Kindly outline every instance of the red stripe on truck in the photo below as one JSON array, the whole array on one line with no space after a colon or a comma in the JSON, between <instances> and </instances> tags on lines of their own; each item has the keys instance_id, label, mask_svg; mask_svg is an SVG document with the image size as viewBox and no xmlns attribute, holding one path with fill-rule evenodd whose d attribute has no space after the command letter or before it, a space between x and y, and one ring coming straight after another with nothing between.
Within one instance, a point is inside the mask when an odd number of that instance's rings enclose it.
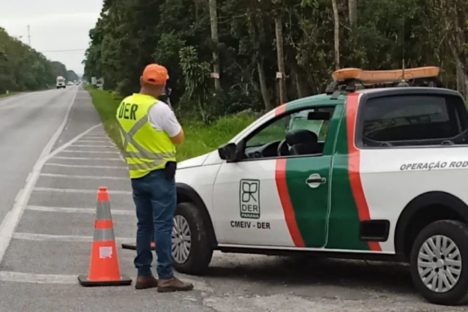
<instances>
[{"instance_id":1,"label":"red stripe on truck","mask_svg":"<svg viewBox=\"0 0 468 312\"><path fill-rule=\"evenodd\" d=\"M370 220L369 208L365 196L363 189L360 172L360 152L355 145L355 132L360 93L351 93L347 95L346 106L348 151L349 155L348 166L348 171L352 192L358 209L359 221L365 221ZM376 242L368 242L369 248L374 251L381 251L380 243Z\"/></svg>"},{"instance_id":2,"label":"red stripe on truck","mask_svg":"<svg viewBox=\"0 0 468 312\"><path fill-rule=\"evenodd\" d=\"M277 159L276 164L275 176L277 188L283 210L288 229L292 239L296 247L305 247L304 241L301 234L297 224L296 219L295 213L292 205L289 193L286 178L286 164L287 160L283 158L281 159Z\"/></svg>"},{"instance_id":3,"label":"red stripe on truck","mask_svg":"<svg viewBox=\"0 0 468 312\"><path fill-rule=\"evenodd\" d=\"M275 116L277 116L281 115L286 112L286 108L287 104L283 104L279 106L275 109Z\"/></svg>"}]
</instances>

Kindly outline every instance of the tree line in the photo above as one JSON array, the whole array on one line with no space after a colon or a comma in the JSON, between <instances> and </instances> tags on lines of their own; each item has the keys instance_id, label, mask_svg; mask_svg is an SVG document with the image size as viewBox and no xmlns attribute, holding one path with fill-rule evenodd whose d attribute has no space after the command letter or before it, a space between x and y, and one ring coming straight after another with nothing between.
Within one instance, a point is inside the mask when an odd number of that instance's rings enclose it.
<instances>
[{"instance_id":1,"label":"tree line","mask_svg":"<svg viewBox=\"0 0 468 312\"><path fill-rule=\"evenodd\" d=\"M70 80L75 80L79 78L74 71L68 70L63 63L48 60L44 55L36 51L19 40L10 36L4 29L0 27L0 94L10 91L31 91L54 87L56 82L56 77L60 75Z\"/></svg>"},{"instance_id":2,"label":"tree line","mask_svg":"<svg viewBox=\"0 0 468 312\"><path fill-rule=\"evenodd\" d=\"M270 109L280 103L324 91L334 69L345 67L358 67L368 69L391 69L431 65L441 66L441 80L445 86L467 94L468 68L467 20L468 4L466 0L226 0L105 0L99 19L90 33L91 40L84 63L86 77L103 77L106 89L112 89L124 95L138 90L139 76L144 65L151 62L163 63L170 71L170 84L177 109L194 113L206 120L224 114L249 109L260 111Z\"/></svg>"}]
</instances>

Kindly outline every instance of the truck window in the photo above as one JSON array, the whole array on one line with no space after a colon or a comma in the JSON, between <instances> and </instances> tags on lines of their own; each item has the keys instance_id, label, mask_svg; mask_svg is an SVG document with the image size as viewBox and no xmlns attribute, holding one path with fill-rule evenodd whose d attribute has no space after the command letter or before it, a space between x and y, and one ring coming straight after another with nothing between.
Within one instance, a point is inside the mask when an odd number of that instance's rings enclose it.
<instances>
[{"instance_id":1,"label":"truck window","mask_svg":"<svg viewBox=\"0 0 468 312\"><path fill-rule=\"evenodd\" d=\"M409 95L407 96L392 96L369 99L363 106L360 119L362 129L361 135L362 145L370 147L383 146L422 145L453 144L464 144L466 140L466 126L464 106L462 101L455 96L417 95Z\"/></svg>"},{"instance_id":2,"label":"truck window","mask_svg":"<svg viewBox=\"0 0 468 312\"><path fill-rule=\"evenodd\" d=\"M321 154L327 137L329 123L334 110L332 107L306 109L287 114L261 128L249 138L246 140L245 149L245 158L263 158L281 156L313 154Z\"/></svg>"}]
</instances>

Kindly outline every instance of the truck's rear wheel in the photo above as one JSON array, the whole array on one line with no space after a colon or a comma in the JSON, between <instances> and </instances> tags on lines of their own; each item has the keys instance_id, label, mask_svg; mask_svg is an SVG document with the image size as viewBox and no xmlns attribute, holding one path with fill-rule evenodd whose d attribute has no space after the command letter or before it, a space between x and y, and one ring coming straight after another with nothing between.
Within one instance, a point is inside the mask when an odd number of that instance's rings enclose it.
<instances>
[{"instance_id":1,"label":"truck's rear wheel","mask_svg":"<svg viewBox=\"0 0 468 312\"><path fill-rule=\"evenodd\" d=\"M180 272L192 274L201 274L207 269L212 257L213 250L210 241L209 228L207 222L199 209L191 203L179 203L174 218L174 225L172 235L172 253L174 268Z\"/></svg>"},{"instance_id":2,"label":"truck's rear wheel","mask_svg":"<svg viewBox=\"0 0 468 312\"><path fill-rule=\"evenodd\" d=\"M467 297L468 293L468 228L464 223L452 220L442 220L430 224L423 229L418 235L413 245L410 259L411 273L413 281L416 287L420 292L428 301L439 304L454 305L463 303Z\"/></svg>"}]
</instances>

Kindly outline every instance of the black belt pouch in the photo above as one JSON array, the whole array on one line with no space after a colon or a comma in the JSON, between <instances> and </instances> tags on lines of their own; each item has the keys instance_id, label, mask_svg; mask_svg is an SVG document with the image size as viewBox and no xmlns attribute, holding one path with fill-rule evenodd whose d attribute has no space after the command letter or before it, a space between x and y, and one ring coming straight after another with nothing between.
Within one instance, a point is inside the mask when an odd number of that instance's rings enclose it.
<instances>
[{"instance_id":1,"label":"black belt pouch","mask_svg":"<svg viewBox=\"0 0 468 312\"><path fill-rule=\"evenodd\" d=\"M164 173L167 180L171 180L174 179L176 171L177 165L177 163L172 161L168 161L170 162L167 162L164 171Z\"/></svg>"}]
</instances>

